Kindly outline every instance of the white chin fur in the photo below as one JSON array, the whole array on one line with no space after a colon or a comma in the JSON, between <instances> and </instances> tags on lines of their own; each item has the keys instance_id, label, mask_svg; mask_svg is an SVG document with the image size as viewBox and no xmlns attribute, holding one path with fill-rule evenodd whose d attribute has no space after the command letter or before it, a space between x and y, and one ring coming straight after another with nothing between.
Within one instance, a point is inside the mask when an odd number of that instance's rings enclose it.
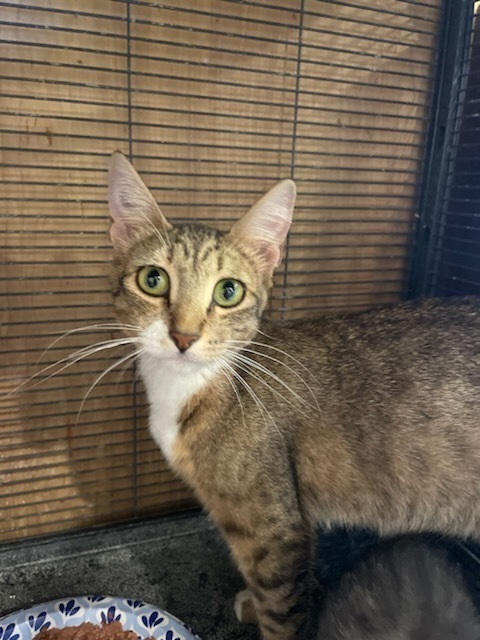
<instances>
[{"instance_id":1,"label":"white chin fur","mask_svg":"<svg viewBox=\"0 0 480 640\"><path fill-rule=\"evenodd\" d=\"M201 390L214 376L219 371L219 366L214 362L203 362L192 353L180 354L178 350L169 337L166 325L161 321L155 321L142 334L142 342L143 352L139 359L140 363L140 370L147 392L150 408L150 431L168 461L172 462L172 449L179 430L178 419L183 408L190 398Z\"/></svg>"}]
</instances>

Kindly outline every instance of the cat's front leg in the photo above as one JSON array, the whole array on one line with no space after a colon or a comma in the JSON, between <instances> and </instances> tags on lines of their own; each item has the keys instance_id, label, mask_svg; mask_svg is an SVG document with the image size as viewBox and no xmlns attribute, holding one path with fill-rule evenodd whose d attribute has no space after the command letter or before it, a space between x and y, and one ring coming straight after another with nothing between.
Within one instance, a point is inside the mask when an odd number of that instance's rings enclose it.
<instances>
[{"instance_id":1,"label":"cat's front leg","mask_svg":"<svg viewBox=\"0 0 480 640\"><path fill-rule=\"evenodd\" d=\"M273 525L258 526L256 530L230 523L222 528L252 596L263 640L292 640L306 637L305 631L311 606L312 582L311 560L312 552L311 536L299 516L297 520L278 522Z\"/></svg>"}]
</instances>

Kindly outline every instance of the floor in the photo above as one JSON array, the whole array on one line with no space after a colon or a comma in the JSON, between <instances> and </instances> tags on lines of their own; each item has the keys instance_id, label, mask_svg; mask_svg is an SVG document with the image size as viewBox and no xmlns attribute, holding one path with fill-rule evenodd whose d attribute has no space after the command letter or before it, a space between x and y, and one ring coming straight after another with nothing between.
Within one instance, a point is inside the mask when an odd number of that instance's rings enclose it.
<instances>
[{"instance_id":1,"label":"floor","mask_svg":"<svg viewBox=\"0 0 480 640\"><path fill-rule=\"evenodd\" d=\"M242 582L230 559L226 546L208 519L201 514L171 517L134 525L123 526L18 546L0 548L0 615L48 600L83 594L103 594L143 600L170 612L189 626L204 639L215 640L230 638L249 640L257 637L255 628L237 623L233 613L232 603L235 593L242 588Z\"/></svg>"},{"instance_id":2,"label":"floor","mask_svg":"<svg viewBox=\"0 0 480 640\"><path fill-rule=\"evenodd\" d=\"M196 512L127 525L113 527L44 540L0 547L0 615L46 601L76 595L95 594L110 595L142 600L172 613L185 623L204 640L252 640L258 638L254 627L239 624L234 617L232 603L236 592L244 585L230 558L227 547L207 517ZM350 565L377 541L371 533L338 530L319 535L317 573L323 582L333 585ZM448 547L454 560L462 563L474 598L480 610L480 567L479 563L480 549L470 546L467 552L455 543L439 541Z\"/></svg>"}]
</instances>

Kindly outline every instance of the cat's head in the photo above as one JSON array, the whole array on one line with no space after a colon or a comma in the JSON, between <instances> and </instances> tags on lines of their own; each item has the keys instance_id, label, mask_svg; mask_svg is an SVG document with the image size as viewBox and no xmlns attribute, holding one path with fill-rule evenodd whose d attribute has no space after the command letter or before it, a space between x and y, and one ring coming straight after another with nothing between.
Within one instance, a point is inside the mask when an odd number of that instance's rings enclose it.
<instances>
[{"instance_id":1,"label":"cat's head","mask_svg":"<svg viewBox=\"0 0 480 640\"><path fill-rule=\"evenodd\" d=\"M136 327L144 353L174 362L204 364L223 357L230 351L238 349L255 335L271 287L273 271L280 261L281 250L290 226L295 198L295 185L290 179L280 182L264 196L226 233L199 224L171 225L162 214L150 192L126 158L120 153L115 153L111 158L109 180L109 204L112 221L110 233L114 249L113 289L116 312L121 322Z\"/></svg>"}]
</instances>

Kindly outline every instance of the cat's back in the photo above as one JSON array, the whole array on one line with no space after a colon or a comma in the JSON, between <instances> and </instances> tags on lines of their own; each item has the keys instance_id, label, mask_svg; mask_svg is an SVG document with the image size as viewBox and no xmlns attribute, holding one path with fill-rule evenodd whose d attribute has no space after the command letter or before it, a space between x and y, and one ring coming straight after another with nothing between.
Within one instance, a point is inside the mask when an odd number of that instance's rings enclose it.
<instances>
[{"instance_id":1,"label":"cat's back","mask_svg":"<svg viewBox=\"0 0 480 640\"><path fill-rule=\"evenodd\" d=\"M480 339L480 295L467 297L433 298L418 299L356 313L337 313L298 320L285 324L287 331L291 331L299 341L300 349L310 340L318 340L321 345L347 345L354 348L356 341L362 341L361 347L365 348L365 341L380 342L385 339L389 340L393 337L411 342L425 341L427 337L444 336Z\"/></svg>"},{"instance_id":2,"label":"cat's back","mask_svg":"<svg viewBox=\"0 0 480 640\"><path fill-rule=\"evenodd\" d=\"M444 551L431 549L426 544L405 540L375 551L344 577L338 588L327 596L319 627L318 640L476 640L480 637L480 624L478 615L463 578L458 568L449 562Z\"/></svg>"},{"instance_id":3,"label":"cat's back","mask_svg":"<svg viewBox=\"0 0 480 640\"><path fill-rule=\"evenodd\" d=\"M322 402L333 397L335 405L343 397L354 397L357 389L367 396L374 391L377 400L382 393L391 398L416 384L420 392L428 393L443 386L449 379L456 380L460 373L469 389L473 386L480 390L480 297L424 299L358 313L336 314L292 322L278 328L279 337L288 345L289 336L295 347L295 357L308 368L320 391L324 391ZM369 389L364 386L369 379L372 383Z\"/></svg>"}]
</instances>

